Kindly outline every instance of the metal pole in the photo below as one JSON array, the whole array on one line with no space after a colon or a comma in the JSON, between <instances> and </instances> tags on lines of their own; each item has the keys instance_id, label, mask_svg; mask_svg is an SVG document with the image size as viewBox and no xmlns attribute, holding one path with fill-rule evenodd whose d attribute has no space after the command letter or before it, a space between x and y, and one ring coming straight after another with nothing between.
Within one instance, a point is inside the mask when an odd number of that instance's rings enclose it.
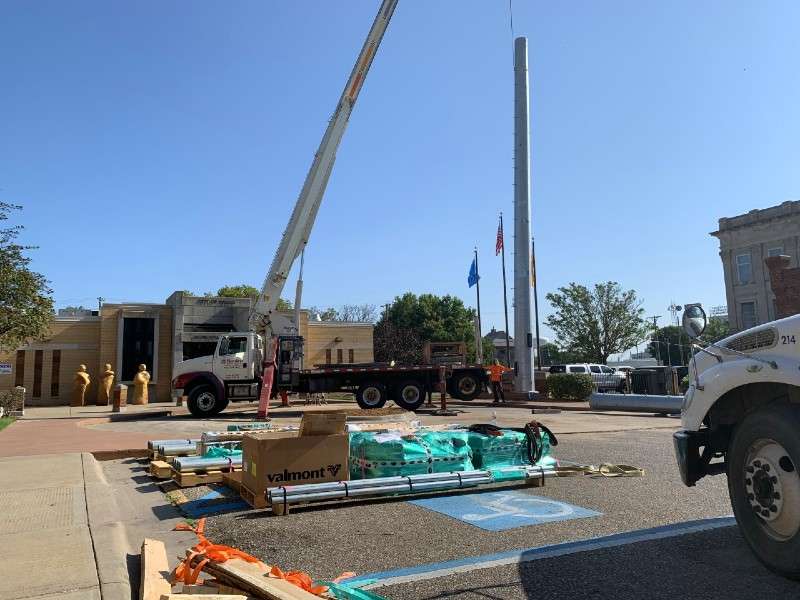
<instances>
[{"instance_id":1,"label":"metal pole","mask_svg":"<svg viewBox=\"0 0 800 600\"><path fill-rule=\"evenodd\" d=\"M531 238L530 217L530 178L529 167L530 135L527 37L515 38L514 47L515 96L514 173L515 210L514 215L514 284L515 358L517 373L515 380L516 391L526 393L534 391L532 373L533 362L532 357L531 280L531 265L528 242Z\"/></svg>"},{"instance_id":2,"label":"metal pole","mask_svg":"<svg viewBox=\"0 0 800 600\"><path fill-rule=\"evenodd\" d=\"M531 250L532 272L533 293L536 343L536 355L537 369L541 371L540 343L539 339L540 335L539 330L538 300L537 283L537 278L535 258L535 243L533 238L531 238Z\"/></svg>"},{"instance_id":3,"label":"metal pole","mask_svg":"<svg viewBox=\"0 0 800 600\"><path fill-rule=\"evenodd\" d=\"M501 248L502 273L503 279L504 314L505 322L506 367L511 367L510 342L508 316L507 289L506 277L505 256L505 245L504 238L503 217L501 212L500 217L500 223L501 235L503 236Z\"/></svg>"},{"instance_id":4,"label":"metal pole","mask_svg":"<svg viewBox=\"0 0 800 600\"><path fill-rule=\"evenodd\" d=\"M476 247L474 251L476 271L476 284L477 306L477 328L478 336L476 348L476 356L479 364L483 364L482 341L481 312L480 305L480 286L479 281L480 279L478 261L478 253Z\"/></svg>"}]
</instances>

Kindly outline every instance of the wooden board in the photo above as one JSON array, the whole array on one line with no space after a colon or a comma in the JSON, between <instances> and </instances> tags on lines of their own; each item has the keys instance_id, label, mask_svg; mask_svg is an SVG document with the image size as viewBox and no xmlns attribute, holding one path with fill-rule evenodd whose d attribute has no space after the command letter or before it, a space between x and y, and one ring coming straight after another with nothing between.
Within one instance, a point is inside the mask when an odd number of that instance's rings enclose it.
<instances>
[{"instance_id":1,"label":"wooden board","mask_svg":"<svg viewBox=\"0 0 800 600\"><path fill-rule=\"evenodd\" d=\"M159 600L249 600L253 597L234 594L199 593L201 594L163 594Z\"/></svg>"},{"instance_id":2,"label":"wooden board","mask_svg":"<svg viewBox=\"0 0 800 600\"><path fill-rule=\"evenodd\" d=\"M172 469L172 479L179 487L190 487L207 484L216 483L222 483L224 473L221 471L208 471L204 473L179 472Z\"/></svg>"},{"instance_id":3,"label":"wooden board","mask_svg":"<svg viewBox=\"0 0 800 600\"><path fill-rule=\"evenodd\" d=\"M203 571L212 575L218 580L235 586L245 591L248 595L267 600L319 600L318 596L305 591L289 582L281 579L266 577L270 567L256 563L249 563L240 559L232 559L222 563L209 562L203 567ZM199 562L200 558L194 558L193 563Z\"/></svg>"},{"instance_id":4,"label":"wooden board","mask_svg":"<svg viewBox=\"0 0 800 600\"><path fill-rule=\"evenodd\" d=\"M242 471L233 471L232 472L224 473L222 483L226 486L235 491L239 492L241 488Z\"/></svg>"},{"instance_id":5,"label":"wooden board","mask_svg":"<svg viewBox=\"0 0 800 600\"><path fill-rule=\"evenodd\" d=\"M171 471L171 465L164 461L156 460L152 460L149 464L149 471L150 475L157 479L168 479L172 476Z\"/></svg>"},{"instance_id":6,"label":"wooden board","mask_svg":"<svg viewBox=\"0 0 800 600\"><path fill-rule=\"evenodd\" d=\"M265 494L257 494L248 489L246 485L242 483L239 491L240 497L252 507L258 509L265 508L268 506Z\"/></svg>"},{"instance_id":7,"label":"wooden board","mask_svg":"<svg viewBox=\"0 0 800 600\"><path fill-rule=\"evenodd\" d=\"M163 594L171 594L172 589L168 578L170 571L168 563L165 545L162 541L144 538L141 549L141 574L139 600L160 600Z\"/></svg>"}]
</instances>

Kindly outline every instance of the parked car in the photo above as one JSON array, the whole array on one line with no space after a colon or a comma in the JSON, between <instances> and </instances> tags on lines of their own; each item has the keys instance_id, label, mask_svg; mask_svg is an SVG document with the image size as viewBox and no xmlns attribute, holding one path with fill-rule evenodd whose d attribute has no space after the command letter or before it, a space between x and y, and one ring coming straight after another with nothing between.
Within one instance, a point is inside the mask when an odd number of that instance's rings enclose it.
<instances>
[{"instance_id":1,"label":"parked car","mask_svg":"<svg viewBox=\"0 0 800 600\"><path fill-rule=\"evenodd\" d=\"M586 374L591 376L595 387L598 392L603 392L616 391L621 393L625 391L627 379L625 373L615 371L614 369L605 365L590 363L582 363L579 364L554 365L550 367L549 373L563 373Z\"/></svg>"}]
</instances>

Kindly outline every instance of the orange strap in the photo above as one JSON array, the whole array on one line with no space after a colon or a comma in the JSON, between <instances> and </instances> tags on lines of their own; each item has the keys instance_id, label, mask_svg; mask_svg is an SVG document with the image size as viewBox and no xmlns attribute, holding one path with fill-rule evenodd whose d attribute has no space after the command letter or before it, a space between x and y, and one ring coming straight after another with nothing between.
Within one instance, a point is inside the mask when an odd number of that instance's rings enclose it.
<instances>
[{"instance_id":1,"label":"orange strap","mask_svg":"<svg viewBox=\"0 0 800 600\"><path fill-rule=\"evenodd\" d=\"M328 586L314 586L312 578L307 573L300 571L291 571L284 573L278 566L273 566L269 576L285 580L306 591L318 596L322 596L328 592Z\"/></svg>"}]
</instances>

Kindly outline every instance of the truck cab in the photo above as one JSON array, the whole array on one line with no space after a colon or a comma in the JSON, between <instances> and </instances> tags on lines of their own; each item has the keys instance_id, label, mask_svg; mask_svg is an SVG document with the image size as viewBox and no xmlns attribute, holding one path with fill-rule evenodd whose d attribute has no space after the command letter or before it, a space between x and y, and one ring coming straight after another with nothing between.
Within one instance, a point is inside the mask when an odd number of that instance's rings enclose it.
<instances>
[{"instance_id":1,"label":"truck cab","mask_svg":"<svg viewBox=\"0 0 800 600\"><path fill-rule=\"evenodd\" d=\"M800 314L761 325L735 334L715 343L704 342L702 336L708 319L699 304L685 305L683 320L684 329L695 342L689 372L690 384L684 398L681 416L681 429L674 434L674 447L682 482L693 487L703 477L725 473L734 514L745 539L759 560L775 572L794 579L800 579L800 390Z\"/></svg>"},{"instance_id":2,"label":"truck cab","mask_svg":"<svg viewBox=\"0 0 800 600\"><path fill-rule=\"evenodd\" d=\"M231 400L254 400L258 398L261 382L262 367L264 359L264 342L261 336L252 332L233 332L220 337L218 341L213 355L200 357L183 361L174 367L172 385L174 397L187 396L188 408L193 415L201 417L213 416L222 411Z\"/></svg>"}]
</instances>

